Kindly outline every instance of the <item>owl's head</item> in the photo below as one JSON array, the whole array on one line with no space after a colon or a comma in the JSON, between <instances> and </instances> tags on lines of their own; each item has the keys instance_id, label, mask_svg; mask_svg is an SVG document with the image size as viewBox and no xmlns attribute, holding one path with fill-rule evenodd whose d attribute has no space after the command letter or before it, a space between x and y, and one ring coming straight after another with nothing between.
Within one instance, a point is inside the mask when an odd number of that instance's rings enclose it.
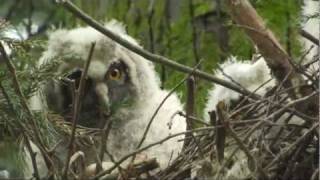
<instances>
[{"instance_id":1,"label":"owl's head","mask_svg":"<svg viewBox=\"0 0 320 180\"><path fill-rule=\"evenodd\" d=\"M101 118L101 114L110 114L115 113L120 109L128 109L145 100L151 97L154 92L159 90L158 80L152 64L145 59L121 46L94 29L90 27L83 27L70 30L60 30L53 32L50 36L47 49L40 60L40 65L54 58L61 58L63 61L56 72L63 75L64 79L74 80L75 84L78 85L83 69L84 64L88 57L89 51L93 42L96 43L94 51L88 71L86 85L82 99L82 108L79 121L80 125L92 127L101 126L97 121ZM64 115L66 119L71 118L72 92L72 87L67 83L63 81L49 83L46 87L48 107ZM113 20L105 25L107 28L116 33L126 40L136 45L139 45L133 38L126 34L123 26L119 23Z\"/></svg>"}]
</instances>

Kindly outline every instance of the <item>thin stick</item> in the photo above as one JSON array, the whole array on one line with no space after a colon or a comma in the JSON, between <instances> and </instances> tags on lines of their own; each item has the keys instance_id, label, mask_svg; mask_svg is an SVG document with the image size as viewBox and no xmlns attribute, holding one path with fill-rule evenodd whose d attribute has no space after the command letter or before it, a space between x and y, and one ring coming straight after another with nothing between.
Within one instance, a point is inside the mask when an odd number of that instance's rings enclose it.
<instances>
[{"instance_id":1,"label":"thin stick","mask_svg":"<svg viewBox=\"0 0 320 180\"><path fill-rule=\"evenodd\" d=\"M23 133L27 149L28 149L32 163L33 169L33 175L37 180L41 180L40 179L39 173L36 160L36 155L37 155L33 150L31 146L30 142L27 136Z\"/></svg>"},{"instance_id":2,"label":"thin stick","mask_svg":"<svg viewBox=\"0 0 320 180\"><path fill-rule=\"evenodd\" d=\"M45 160L46 165L49 170L52 164L49 164L50 160L48 156L47 155L47 151L40 137L41 137L37 127L37 125L34 119L33 118L33 114L29 107L26 99L23 93L22 92L16 73L16 70L14 66L11 62L6 52L2 43L1 41L0 44L0 52L6 64L8 69L10 72L12 76L12 80L14 87L14 89L19 98L20 101L24 109L27 113L28 117L28 119L31 123L31 127L35 135L35 138L38 144L40 145L39 148Z\"/></svg>"},{"instance_id":3,"label":"thin stick","mask_svg":"<svg viewBox=\"0 0 320 180\"><path fill-rule=\"evenodd\" d=\"M194 110L195 102L195 80L192 76L187 79L187 93L186 110L186 118L187 130L191 130L192 128L193 122L191 118L188 117L196 115L195 114ZM193 136L192 134L186 134L185 140L184 142L183 149L185 149L191 142L191 138L189 138Z\"/></svg>"},{"instance_id":4,"label":"thin stick","mask_svg":"<svg viewBox=\"0 0 320 180\"><path fill-rule=\"evenodd\" d=\"M85 79L87 75L89 66L91 61L95 45L95 43L92 43L91 46L89 53L88 58L86 62L84 70L82 74L81 73L81 77L78 89L75 90L74 103L73 110L72 125L72 129L71 136L69 144L68 154L65 165L66 165L64 173L64 178L67 179L68 172L70 159L72 155L73 147L72 149L75 138L76 126L79 115L81 108L81 98L85 85Z\"/></svg>"},{"instance_id":5,"label":"thin stick","mask_svg":"<svg viewBox=\"0 0 320 180\"><path fill-rule=\"evenodd\" d=\"M306 137L308 137L312 132L318 128L319 124L319 122L317 123L307 131L304 135L299 138L285 150L279 153L276 157L277 158L274 158L272 162L269 163L266 167L267 171L270 168L288 153L295 147L306 139Z\"/></svg>"},{"instance_id":6,"label":"thin stick","mask_svg":"<svg viewBox=\"0 0 320 180\"><path fill-rule=\"evenodd\" d=\"M302 29L299 31L299 32L301 36L302 36L310 41L316 45L319 46L320 43L318 39L308 32Z\"/></svg>"},{"instance_id":7,"label":"thin stick","mask_svg":"<svg viewBox=\"0 0 320 180\"><path fill-rule=\"evenodd\" d=\"M226 87L239 93L245 95L251 95L251 92L246 89L241 88L229 82L216 77L208 73L198 70L194 70L191 67L185 66L167 58L162 56L151 53L138 46L132 44L118 35L107 29L102 25L93 19L76 6L71 2L67 0L60 2L65 8L76 16L95 29L116 42L135 53L151 61L165 65L179 71L186 73L193 73L193 75L208 81L213 82ZM260 96L255 94L251 96L251 98L256 99Z\"/></svg>"},{"instance_id":8,"label":"thin stick","mask_svg":"<svg viewBox=\"0 0 320 180\"><path fill-rule=\"evenodd\" d=\"M173 88L171 90L167 95L161 102L152 116L148 124L140 141L137 147L138 148L140 148L146 138L148 132L154 119L155 119L155 117L159 111L162 106L171 95L175 92L177 88L183 84L192 74L193 76L193 72L196 71L196 70L201 63L203 61L200 61L193 69L193 71L189 74L180 82Z\"/></svg>"},{"instance_id":9,"label":"thin stick","mask_svg":"<svg viewBox=\"0 0 320 180\"><path fill-rule=\"evenodd\" d=\"M107 174L109 174L122 163L129 158L133 156L154 146L161 144L170 139L174 138L178 136L184 135L188 133L197 132L207 131L211 131L215 129L215 127L204 127L206 128L201 128L195 129L188 131L178 133L170 135L158 141L147 145L128 154L124 156L119 160L110 168L106 170L99 173L99 174L92 178L93 179L97 179Z\"/></svg>"},{"instance_id":10,"label":"thin stick","mask_svg":"<svg viewBox=\"0 0 320 180\"><path fill-rule=\"evenodd\" d=\"M108 137L112 126L112 121L109 120L106 124L104 128L101 131L101 145L99 154L99 158L100 162L102 162L104 158L104 156L106 149ZM102 163L98 164L96 171L97 172L101 171L103 168L102 169L102 164L100 164ZM112 160L111 157L110 159Z\"/></svg>"}]
</instances>

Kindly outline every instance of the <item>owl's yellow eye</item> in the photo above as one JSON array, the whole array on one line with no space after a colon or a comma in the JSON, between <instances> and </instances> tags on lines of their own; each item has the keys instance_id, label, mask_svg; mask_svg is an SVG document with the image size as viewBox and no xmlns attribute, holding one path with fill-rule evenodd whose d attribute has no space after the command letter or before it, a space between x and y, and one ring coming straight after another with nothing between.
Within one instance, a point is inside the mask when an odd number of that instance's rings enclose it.
<instances>
[{"instance_id":1,"label":"owl's yellow eye","mask_svg":"<svg viewBox=\"0 0 320 180\"><path fill-rule=\"evenodd\" d=\"M120 70L118 69L112 69L109 73L109 79L114 80L119 80L120 79L122 75Z\"/></svg>"}]
</instances>

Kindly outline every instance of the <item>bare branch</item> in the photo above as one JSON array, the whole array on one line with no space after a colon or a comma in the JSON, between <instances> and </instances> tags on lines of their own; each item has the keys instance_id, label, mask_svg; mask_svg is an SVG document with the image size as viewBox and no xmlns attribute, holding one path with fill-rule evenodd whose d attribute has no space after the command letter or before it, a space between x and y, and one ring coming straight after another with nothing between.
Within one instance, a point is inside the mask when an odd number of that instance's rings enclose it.
<instances>
[{"instance_id":1,"label":"bare branch","mask_svg":"<svg viewBox=\"0 0 320 180\"><path fill-rule=\"evenodd\" d=\"M197 132L207 131L211 131L215 129L215 127L207 127L203 128L200 128L187 131L174 134L168 136L156 142L152 143L149 144L128 154L124 156L119 160L110 168L104 171L103 171L93 178L93 179L97 179L107 174L109 174L122 163L129 158L133 156L150 148L163 143L170 139L174 138L178 136L184 135L188 133Z\"/></svg>"},{"instance_id":2,"label":"bare branch","mask_svg":"<svg viewBox=\"0 0 320 180\"><path fill-rule=\"evenodd\" d=\"M266 27L263 20L252 6L248 0L227 0L226 3L230 10L229 12L233 19L239 26L244 27L245 32L259 49L265 60L267 64L279 82L283 82L284 87L288 88L293 87L297 87L291 89L288 93L291 98L295 99L310 94L310 91L306 88L299 87L299 85L304 85L305 83L300 74L299 75L293 65L292 60L288 55L274 35L271 30ZM320 103L311 100L305 103L308 104L298 104L297 107L299 109L303 112L307 114L316 114L308 109L318 109Z\"/></svg>"},{"instance_id":3,"label":"bare branch","mask_svg":"<svg viewBox=\"0 0 320 180\"><path fill-rule=\"evenodd\" d=\"M187 79L187 94L186 111L186 116L187 130L191 130L193 126L192 127L193 122L190 116L194 116L195 114L194 110L195 100L195 81L193 77L192 76ZM183 147L184 150L190 143L190 136L191 138L192 134L186 134L186 135Z\"/></svg>"},{"instance_id":4,"label":"bare branch","mask_svg":"<svg viewBox=\"0 0 320 180\"><path fill-rule=\"evenodd\" d=\"M29 151L30 156L33 168L33 175L37 180L41 180L40 179L39 173L37 165L36 156L37 155L33 150L29 140L28 137L24 134L25 143L28 151Z\"/></svg>"},{"instance_id":5,"label":"bare branch","mask_svg":"<svg viewBox=\"0 0 320 180\"><path fill-rule=\"evenodd\" d=\"M89 53L88 58L85 65L83 73L81 75L80 81L78 89L75 90L74 100L73 107L72 126L71 138L70 138L68 155L66 161L65 165L64 178L67 179L68 172L70 159L72 155L73 148L73 144L75 139L76 126L79 115L81 108L81 99L84 89L85 85L85 81L90 63L91 61L95 45L95 43L92 43Z\"/></svg>"},{"instance_id":6,"label":"bare branch","mask_svg":"<svg viewBox=\"0 0 320 180\"><path fill-rule=\"evenodd\" d=\"M302 36L310 41L316 45L319 46L320 42L319 43L319 39L318 39L308 32L303 29L302 28L299 32L301 35Z\"/></svg>"},{"instance_id":7,"label":"bare branch","mask_svg":"<svg viewBox=\"0 0 320 180\"><path fill-rule=\"evenodd\" d=\"M64 0L59 2L69 11L95 29L108 37L126 48L143 57L151 61L165 65L181 72L188 73L192 73L193 75L208 81L213 82L226 87L239 93L245 95L250 95L250 91L239 87L227 81L218 78L208 73L201 71L197 70L193 70L193 68L180 64L176 62L165 57L154 54L149 52L138 46L132 44L118 35L109 30L86 14L71 2L67 0ZM259 96L255 94L250 97L252 98L258 98Z\"/></svg>"},{"instance_id":8,"label":"bare branch","mask_svg":"<svg viewBox=\"0 0 320 180\"><path fill-rule=\"evenodd\" d=\"M12 76L12 80L14 87L14 89L20 100L21 104L26 112L28 116L28 120L29 120L31 124L31 128L33 131L35 135L35 139L38 144L39 144L39 148L45 160L47 166L49 170L52 164L49 164L50 160L47 154L47 151L44 144L43 143L35 121L33 118L33 114L29 107L26 99L23 93L22 92L16 73L16 70L14 66L10 60L7 54L1 41L0 42L0 51L1 55L5 62L7 66L7 67L10 72Z\"/></svg>"}]
</instances>

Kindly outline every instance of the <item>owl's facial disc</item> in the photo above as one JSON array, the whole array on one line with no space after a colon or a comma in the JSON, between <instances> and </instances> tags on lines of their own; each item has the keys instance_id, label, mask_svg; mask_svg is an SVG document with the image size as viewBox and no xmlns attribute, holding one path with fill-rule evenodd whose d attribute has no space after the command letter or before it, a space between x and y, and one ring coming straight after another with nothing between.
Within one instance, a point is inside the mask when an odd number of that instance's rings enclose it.
<instances>
[{"instance_id":1,"label":"owl's facial disc","mask_svg":"<svg viewBox=\"0 0 320 180\"><path fill-rule=\"evenodd\" d=\"M101 127L104 123L100 121L107 118L105 117L116 112L119 108L129 106L133 101L132 97L134 97L134 89L129 76L129 70L127 65L121 60L118 60L112 63L111 63L103 79L96 80L96 79L88 77L86 81L81 102L82 104L78 122L80 125L88 127ZM72 94L73 89L70 85L64 84L61 86L63 97L63 106L59 113L63 114L67 121L71 120L72 107L72 103L73 99ZM82 69L76 68L71 71L65 78L74 81L77 88L78 88L80 79L82 74Z\"/></svg>"}]
</instances>

